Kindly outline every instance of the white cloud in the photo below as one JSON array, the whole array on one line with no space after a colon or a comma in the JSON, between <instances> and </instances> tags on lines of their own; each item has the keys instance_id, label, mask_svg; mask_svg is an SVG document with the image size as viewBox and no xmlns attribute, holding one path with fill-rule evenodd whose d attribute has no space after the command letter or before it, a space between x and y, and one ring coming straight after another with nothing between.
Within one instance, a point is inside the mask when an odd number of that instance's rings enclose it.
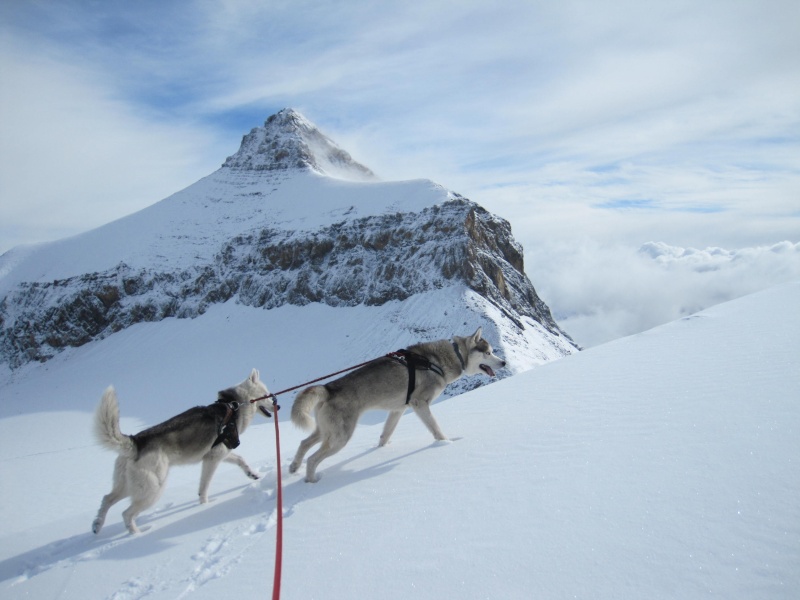
<instances>
[{"instance_id":1,"label":"white cloud","mask_svg":"<svg viewBox=\"0 0 800 600\"><path fill-rule=\"evenodd\" d=\"M49 240L95 227L150 205L192 183L221 163L223 159L208 152L216 141L207 133L181 123L163 122L136 111L134 107L121 101L92 73L54 58L25 53L25 43L15 47L5 43L1 52L3 84L0 88L0 193L0 253L19 243Z\"/></svg>"},{"instance_id":2,"label":"white cloud","mask_svg":"<svg viewBox=\"0 0 800 600\"><path fill-rule=\"evenodd\" d=\"M692 314L710 306L785 282L800 280L800 244L786 241L772 245L729 250L715 247L703 249L677 247L652 241L639 248L601 246L588 242L572 246L540 248L527 254L527 271L541 296L551 307L558 322L578 343L587 347L647 329Z\"/></svg>"}]
</instances>

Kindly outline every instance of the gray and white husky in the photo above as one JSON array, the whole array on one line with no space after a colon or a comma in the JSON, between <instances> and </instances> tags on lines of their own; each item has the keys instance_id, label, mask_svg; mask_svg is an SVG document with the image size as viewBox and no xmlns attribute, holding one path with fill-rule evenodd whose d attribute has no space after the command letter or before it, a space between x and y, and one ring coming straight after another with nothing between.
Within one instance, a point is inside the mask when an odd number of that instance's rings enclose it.
<instances>
[{"instance_id":1,"label":"gray and white husky","mask_svg":"<svg viewBox=\"0 0 800 600\"><path fill-rule=\"evenodd\" d=\"M478 329L472 336L416 344L392 357L382 357L328 384L308 387L296 397L291 412L292 423L308 431L316 425L313 433L301 442L289 469L292 474L298 470L307 452L317 443L321 443L320 448L308 458L305 481L315 483L318 479L316 471L321 461L340 451L352 437L360 415L367 410L380 409L389 411L378 446L387 444L403 413L410 406L437 440L447 440L429 409L431 402L437 398L447 385L462 376L483 373L494 378L495 370L505 366L506 362L494 354L491 345L482 338L482 328Z\"/></svg>"},{"instance_id":2,"label":"gray and white husky","mask_svg":"<svg viewBox=\"0 0 800 600\"><path fill-rule=\"evenodd\" d=\"M267 388L260 380L258 371L254 369L249 377L240 384L219 392L217 402L211 405L194 407L164 422L133 435L121 434L119 423L119 407L114 387L109 387L105 392L95 414L95 434L100 444L119 453L115 464L112 490L103 499L91 529L96 535L101 530L110 507L124 498L131 497L131 504L123 513L124 522L131 534L140 533L135 521L138 515L156 502L162 493L170 466L203 462L199 491L200 503L207 503L209 482L221 461L237 464L249 478L259 479L242 457L230 451L239 444L238 434L247 429L257 409L269 418L272 405Z\"/></svg>"}]
</instances>

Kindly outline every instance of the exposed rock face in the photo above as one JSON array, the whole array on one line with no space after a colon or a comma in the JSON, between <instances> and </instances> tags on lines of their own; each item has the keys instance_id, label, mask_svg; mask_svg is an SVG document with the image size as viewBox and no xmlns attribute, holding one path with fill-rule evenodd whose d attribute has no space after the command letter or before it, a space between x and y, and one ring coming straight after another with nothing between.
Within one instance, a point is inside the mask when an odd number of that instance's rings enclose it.
<instances>
[{"instance_id":1,"label":"exposed rock face","mask_svg":"<svg viewBox=\"0 0 800 600\"><path fill-rule=\"evenodd\" d=\"M237 170L268 171L278 171L296 169L311 169L324 174L359 180L375 180L375 175L370 169L352 159L350 155L321 132L301 115L292 109L285 109L268 118L263 127L252 129L249 134L244 136L239 151L227 159L222 166Z\"/></svg>"},{"instance_id":2,"label":"exposed rock face","mask_svg":"<svg viewBox=\"0 0 800 600\"><path fill-rule=\"evenodd\" d=\"M505 319L507 338L516 337L518 347L530 346L531 336L545 336L551 357L578 349L554 321L525 274L522 249L513 239L509 223L462 197L424 180L405 184L324 183L331 172L347 178L372 177L371 171L354 161L298 113L285 109L245 136L239 151L215 175L139 214L139 218L97 229L98 234L67 242L46 252L32 253L23 273L48 272L42 265L62 263L50 278L7 278L12 269L5 268L4 294L0 299L0 361L16 368L30 361L46 361L65 348L81 346L141 322L155 322L169 317L192 318L204 313L209 306L233 299L241 304L269 309L284 305L377 306L448 287L474 291L503 317L479 317ZM103 267L63 269L77 262L72 259L106 253L114 247L113 260L83 262ZM116 242L127 234L131 222L143 229L125 246ZM313 219L304 211L319 208ZM150 234L153 244L141 243Z\"/></svg>"},{"instance_id":3,"label":"exposed rock face","mask_svg":"<svg viewBox=\"0 0 800 600\"><path fill-rule=\"evenodd\" d=\"M459 199L416 213L384 215L337 223L314 232L294 232L268 228L232 239L220 250L213 264L198 265L176 272L133 271L123 263L110 272L88 274L66 280L25 284L0 302L0 351L13 368L32 360L46 360L65 347L78 346L143 321L156 321L169 317L189 318L201 315L209 305L237 297L239 302L253 307L274 308L284 304L305 305L316 301L333 306L378 305L435 289L463 284L483 296L517 324L524 315L542 324L550 332L562 334L524 273L521 247L512 238L509 224L467 200Z\"/></svg>"}]
</instances>

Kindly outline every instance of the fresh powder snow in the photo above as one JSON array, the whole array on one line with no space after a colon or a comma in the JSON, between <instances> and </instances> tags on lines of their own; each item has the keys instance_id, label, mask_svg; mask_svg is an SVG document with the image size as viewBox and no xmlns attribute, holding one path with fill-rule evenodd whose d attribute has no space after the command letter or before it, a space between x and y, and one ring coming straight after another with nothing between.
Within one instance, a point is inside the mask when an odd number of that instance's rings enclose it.
<instances>
[{"instance_id":1,"label":"fresh powder snow","mask_svg":"<svg viewBox=\"0 0 800 600\"><path fill-rule=\"evenodd\" d=\"M433 411L451 443L436 443L412 413L403 417L388 447L376 448L384 413L367 413L347 448L323 463L317 485L285 472L302 435L288 420L293 395L280 396L280 418L284 483L284 543L282 599L393 598L565 598L787 598L800 598L800 282L766 290L651 330L548 363L480 389L435 403ZM273 424L260 416L242 437L239 451L262 476L252 483L234 465L221 465L211 485L212 503L197 504L200 465L173 468L162 499L138 519L145 532L131 537L121 522L125 501L113 507L99 536L89 530L102 496L110 490L114 454L101 449L91 436L93 411L106 385L115 384L120 400L123 432L133 433L194 405L213 402L217 390L242 380L255 366L273 392L395 349L381 346L381 331L362 329L361 322L391 318L391 307L284 306L267 312L228 301L197 318L138 324L107 338L0 375L0 479L0 597L7 599L176 599L263 598L271 596L276 520L276 466ZM342 352L324 351L319 339L336 340Z\"/></svg>"}]
</instances>

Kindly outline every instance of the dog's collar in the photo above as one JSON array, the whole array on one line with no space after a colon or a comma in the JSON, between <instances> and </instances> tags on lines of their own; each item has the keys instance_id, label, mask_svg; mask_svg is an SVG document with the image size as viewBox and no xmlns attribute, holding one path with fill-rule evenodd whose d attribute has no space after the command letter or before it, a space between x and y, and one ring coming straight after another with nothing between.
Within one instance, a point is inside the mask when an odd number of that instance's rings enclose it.
<instances>
[{"instance_id":1,"label":"dog's collar","mask_svg":"<svg viewBox=\"0 0 800 600\"><path fill-rule=\"evenodd\" d=\"M455 352L460 362L462 370L462 372L466 370L466 364L456 341L452 341L452 345Z\"/></svg>"},{"instance_id":2,"label":"dog's collar","mask_svg":"<svg viewBox=\"0 0 800 600\"><path fill-rule=\"evenodd\" d=\"M223 390L218 393L218 397L215 403L232 404L236 404L238 409L241 404L235 395L228 390Z\"/></svg>"}]
</instances>

